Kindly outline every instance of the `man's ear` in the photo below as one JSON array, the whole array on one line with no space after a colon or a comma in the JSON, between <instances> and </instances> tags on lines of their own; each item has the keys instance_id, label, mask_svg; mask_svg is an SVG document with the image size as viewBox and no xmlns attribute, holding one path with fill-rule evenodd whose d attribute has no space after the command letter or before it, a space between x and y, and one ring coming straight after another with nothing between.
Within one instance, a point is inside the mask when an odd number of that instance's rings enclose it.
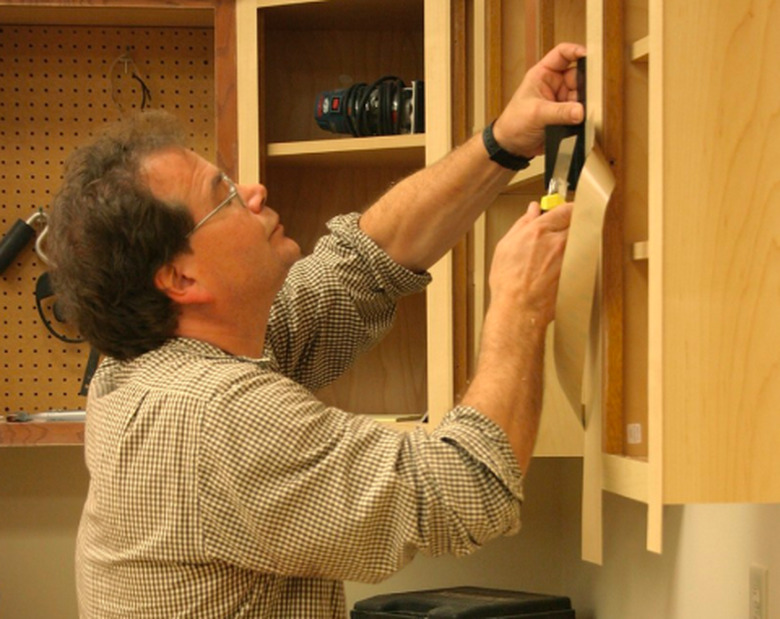
<instances>
[{"instance_id":1,"label":"man's ear","mask_svg":"<svg viewBox=\"0 0 780 619\"><path fill-rule=\"evenodd\" d=\"M154 280L155 286L176 303L181 305L205 303L213 299L211 294L201 286L197 279L189 276L186 271L186 265L175 258L174 260L162 266L157 270Z\"/></svg>"}]
</instances>

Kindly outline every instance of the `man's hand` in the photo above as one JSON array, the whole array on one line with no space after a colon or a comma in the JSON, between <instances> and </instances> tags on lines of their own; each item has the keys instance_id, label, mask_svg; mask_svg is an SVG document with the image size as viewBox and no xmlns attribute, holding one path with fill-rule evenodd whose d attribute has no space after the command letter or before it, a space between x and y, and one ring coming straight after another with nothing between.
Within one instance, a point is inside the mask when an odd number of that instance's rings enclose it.
<instances>
[{"instance_id":1,"label":"man's hand","mask_svg":"<svg viewBox=\"0 0 780 619\"><path fill-rule=\"evenodd\" d=\"M517 221L497 245L490 272L491 300L482 331L480 353L475 376L462 400L463 404L473 406L505 430L520 468L525 474L530 462L538 430L543 388L543 364L546 327L553 317L559 276L572 208L571 204L563 205L541 216L538 203L532 203L527 213Z\"/></svg>"},{"instance_id":2,"label":"man's hand","mask_svg":"<svg viewBox=\"0 0 780 619\"><path fill-rule=\"evenodd\" d=\"M491 293L491 304L505 304L513 308L515 316L523 315L537 321L540 328L544 328L553 319L562 259L572 212L572 204L562 205L541 216L539 204L533 201L524 215L517 220L497 245L490 271L489 282Z\"/></svg>"},{"instance_id":3,"label":"man's hand","mask_svg":"<svg viewBox=\"0 0 780 619\"><path fill-rule=\"evenodd\" d=\"M504 149L514 154L529 157L542 154L544 143L544 127L553 124L566 125L577 124L583 120L584 112L583 105L577 102L577 90L576 61L586 55L586 50L583 46L571 43L562 43L557 46L528 71L505 109L496 121L493 129L496 140Z\"/></svg>"}]
</instances>

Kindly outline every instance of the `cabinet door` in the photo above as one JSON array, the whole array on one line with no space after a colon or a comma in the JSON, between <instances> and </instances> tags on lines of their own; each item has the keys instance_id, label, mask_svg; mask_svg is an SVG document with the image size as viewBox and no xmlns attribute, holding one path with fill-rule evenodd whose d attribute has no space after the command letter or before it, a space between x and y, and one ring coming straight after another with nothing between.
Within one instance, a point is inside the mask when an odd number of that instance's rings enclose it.
<instances>
[{"instance_id":1,"label":"cabinet door","mask_svg":"<svg viewBox=\"0 0 780 619\"><path fill-rule=\"evenodd\" d=\"M775 317L780 288L780 263L777 259L779 220L770 188L778 184L776 124L780 87L768 77L772 60L770 23L777 20L770 7L746 2L730 3L728 11L712 11L706 2L694 2L672 9L659 0L632 2L620 16L624 20L625 78L625 256L625 407L619 423L629 440L620 450L604 449L603 488L648 503L648 548L660 552L662 545L662 505L701 502L775 502L780 500L780 460L775 447L780 441L777 411L780 401L780 332Z\"/></svg>"},{"instance_id":2,"label":"cabinet door","mask_svg":"<svg viewBox=\"0 0 780 619\"><path fill-rule=\"evenodd\" d=\"M700 0L676 10L652 1L651 10L660 11L662 22L662 100L651 118L663 128L657 163L651 171L660 177L663 192L651 206L651 267L658 252L657 279L651 281L651 303L655 294L659 337L657 354L663 360L656 388L660 390L663 419L663 502L775 502L780 500L780 330L777 319L780 294L780 214L773 190L780 185L780 122L780 85L771 77L778 47L776 40L777 6L738 0L716 12ZM661 206L662 220L653 219ZM657 58L650 56L651 69Z\"/></svg>"}]
</instances>

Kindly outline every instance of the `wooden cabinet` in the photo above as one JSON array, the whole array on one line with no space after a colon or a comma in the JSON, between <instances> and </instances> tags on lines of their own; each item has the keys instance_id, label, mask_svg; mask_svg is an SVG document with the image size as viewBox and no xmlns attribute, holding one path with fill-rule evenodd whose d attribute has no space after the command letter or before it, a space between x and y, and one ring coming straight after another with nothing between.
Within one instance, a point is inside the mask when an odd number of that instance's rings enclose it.
<instances>
[{"instance_id":1,"label":"wooden cabinet","mask_svg":"<svg viewBox=\"0 0 780 619\"><path fill-rule=\"evenodd\" d=\"M778 168L770 163L780 155L780 128L775 121L780 105L780 87L768 78L772 61L770 25L780 23L767 5L739 1L717 11L704 1L671 7L655 0L629 3L622 14L621 63L624 97L622 202L617 205L623 217L623 407L618 410L604 409L603 428L618 427L623 440L585 454L586 462L601 456L601 462L587 466L605 489L648 504L648 549L662 551L663 505L685 503L776 502L780 500L780 357L780 329L775 318L780 296L780 263L777 250L780 237L780 212L772 206L771 188L780 180ZM602 30L602 40L607 48L610 33Z\"/></svg>"},{"instance_id":2,"label":"wooden cabinet","mask_svg":"<svg viewBox=\"0 0 780 619\"><path fill-rule=\"evenodd\" d=\"M780 327L776 318L780 295L780 209L774 208L772 192L779 185L780 129L780 86L769 76L777 45L772 33L780 18L771 3L738 1L717 10L704 0L678 4L659 0L556 2L502 2L500 33L511 23L516 32L533 31L542 53L561 40L574 40L588 45L588 120L618 179L603 237L601 308L601 375L598 379L596 409L584 437L584 549L587 557L600 561L601 493L605 490L648 504L648 548L661 551L663 505L705 502L780 502ZM505 210L510 221L527 200L544 188L528 177L502 197L487 214L486 252L509 224L500 222ZM521 54L505 51L496 82L506 91L508 67L525 65ZM547 396L556 409L567 405L557 398L553 379ZM529 14L535 23L522 25Z\"/></svg>"},{"instance_id":3,"label":"wooden cabinet","mask_svg":"<svg viewBox=\"0 0 780 619\"><path fill-rule=\"evenodd\" d=\"M522 3L504 3L511 16L498 14L493 3L434 0L345 0L317 2L238 0L238 11L240 175L243 181L260 179L269 189L269 203L280 211L291 236L301 241L305 252L324 230L323 223L333 214L364 208L396 179L445 155L455 145L494 118L519 83L527 66L513 29L514 19L526 20ZM360 360L355 369L321 394L325 400L358 412L420 413L427 410L434 425L451 407L466 383L456 375L473 367L479 336L479 319L487 302L483 277L464 282L468 269L485 272L495 239L529 202L542 194L542 158L521 174L477 226L467 246L478 248L465 260L460 246L432 269L433 281L426 294L404 300L395 329L379 348ZM424 78L426 94L426 134L357 139L328 133L318 128L313 117L315 97L322 91L374 80L389 73L407 80ZM550 394L537 448L537 455L582 455L582 432L572 412L554 404L566 401L555 385L555 373L549 373ZM492 57L497 45L510 60ZM500 81L499 93L484 97Z\"/></svg>"},{"instance_id":4,"label":"wooden cabinet","mask_svg":"<svg viewBox=\"0 0 780 619\"><path fill-rule=\"evenodd\" d=\"M445 154L450 148L450 3L418 0L336 0L320 2L241 0L237 4L239 135L239 177L242 182L261 181L269 188L269 204L279 212L290 236L299 241L305 254L311 250L316 239L325 231L324 223L333 215L364 209L398 180ZM325 401L356 412L423 415L427 410L434 424L453 405L451 259L449 255L432 269L434 280L427 293L403 298L393 330L378 347L362 357L353 370L319 394ZM370 137L354 137L323 131L315 122L314 111L318 93L361 83L370 84L385 75L395 75L409 85L412 80L425 80L426 133Z\"/></svg>"},{"instance_id":5,"label":"wooden cabinet","mask_svg":"<svg viewBox=\"0 0 780 619\"><path fill-rule=\"evenodd\" d=\"M649 0L647 8L647 309L647 426L648 500L652 511L664 504L696 502L780 502L780 330L776 318L780 297L780 211L774 205L772 190L780 181L780 126L777 121L780 104L780 86L771 78L775 29L780 17L770 4L739 1L717 11L701 0L672 8L657 0ZM650 531L650 541L660 549L660 531Z\"/></svg>"}]
</instances>

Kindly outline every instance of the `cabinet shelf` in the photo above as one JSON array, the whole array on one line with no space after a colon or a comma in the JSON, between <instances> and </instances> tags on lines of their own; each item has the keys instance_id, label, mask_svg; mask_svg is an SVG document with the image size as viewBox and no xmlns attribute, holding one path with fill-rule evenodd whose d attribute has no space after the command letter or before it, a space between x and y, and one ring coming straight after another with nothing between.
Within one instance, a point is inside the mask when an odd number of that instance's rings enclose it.
<instances>
[{"instance_id":1,"label":"cabinet shelf","mask_svg":"<svg viewBox=\"0 0 780 619\"><path fill-rule=\"evenodd\" d=\"M22 4L0 6L0 21L4 24L63 26L92 26L177 27L212 28L214 21L214 10L206 0L191 2L167 2L165 6L159 7L156 3L148 2L149 6L136 5L118 2L114 5L103 4L71 7L58 4L54 6Z\"/></svg>"},{"instance_id":2,"label":"cabinet shelf","mask_svg":"<svg viewBox=\"0 0 780 619\"><path fill-rule=\"evenodd\" d=\"M603 473L603 489L609 492L644 503L648 503L648 461L644 458L635 458L603 453L602 459Z\"/></svg>"},{"instance_id":3,"label":"cabinet shelf","mask_svg":"<svg viewBox=\"0 0 780 619\"><path fill-rule=\"evenodd\" d=\"M278 163L298 165L351 165L378 165L387 166L399 165L421 167L425 159L425 134L407 134L403 135L351 138L296 141L270 143L267 148L268 162L274 164Z\"/></svg>"},{"instance_id":4,"label":"cabinet shelf","mask_svg":"<svg viewBox=\"0 0 780 619\"><path fill-rule=\"evenodd\" d=\"M374 29L378 26L384 28L391 24L409 24L422 23L423 5L421 0L351 0L257 0L256 9L262 10L271 21L270 26L276 29L311 31L322 30L359 30Z\"/></svg>"},{"instance_id":5,"label":"cabinet shelf","mask_svg":"<svg viewBox=\"0 0 780 619\"><path fill-rule=\"evenodd\" d=\"M25 446L48 446L83 445L85 424L81 422L51 421L47 422L34 422L36 421L12 423L2 420L0 424L0 447Z\"/></svg>"},{"instance_id":6,"label":"cabinet shelf","mask_svg":"<svg viewBox=\"0 0 780 619\"><path fill-rule=\"evenodd\" d=\"M80 446L84 444L85 426L84 422L51 421L47 422L14 422L0 421L0 448L9 447L67 446ZM420 427L425 428L426 424L420 421L385 421L386 426L401 432L410 432Z\"/></svg>"},{"instance_id":7,"label":"cabinet shelf","mask_svg":"<svg viewBox=\"0 0 780 619\"><path fill-rule=\"evenodd\" d=\"M649 241L639 241L631 244L631 257L633 261L649 260Z\"/></svg>"},{"instance_id":8,"label":"cabinet shelf","mask_svg":"<svg viewBox=\"0 0 780 619\"><path fill-rule=\"evenodd\" d=\"M646 36L631 43L630 56L632 62L640 63L643 62L645 63L649 61L649 37Z\"/></svg>"}]
</instances>

